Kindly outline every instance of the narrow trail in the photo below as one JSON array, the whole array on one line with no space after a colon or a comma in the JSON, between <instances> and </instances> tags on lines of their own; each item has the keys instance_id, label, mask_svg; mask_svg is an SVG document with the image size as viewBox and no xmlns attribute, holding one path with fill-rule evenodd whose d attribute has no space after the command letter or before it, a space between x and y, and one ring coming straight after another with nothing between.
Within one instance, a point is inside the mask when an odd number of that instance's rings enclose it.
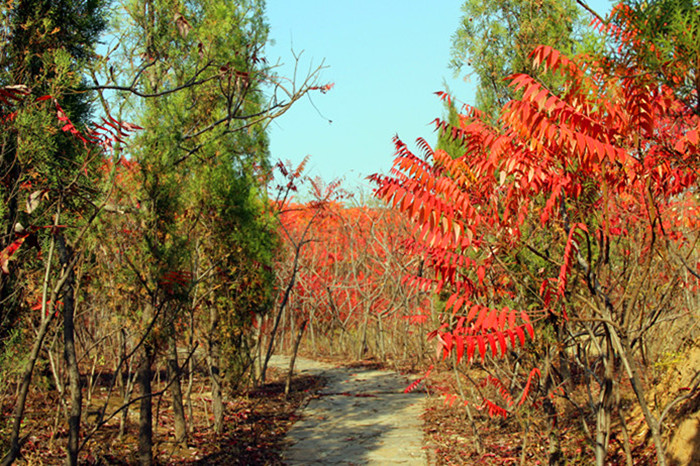
<instances>
[{"instance_id":1,"label":"narrow trail","mask_svg":"<svg viewBox=\"0 0 700 466\"><path fill-rule=\"evenodd\" d=\"M285 463L291 465L327 464L362 465L398 464L421 465L429 464L423 447L423 435L420 416L423 411L424 394L417 391L406 395L403 391L410 382L407 378L394 372L340 367L325 363L297 357L295 373L319 375L328 380L319 397L311 400L301 413L301 420L296 423L287 434L288 447L283 456ZM285 356L273 356L270 364L276 367L288 368L289 358Z\"/></svg>"}]
</instances>

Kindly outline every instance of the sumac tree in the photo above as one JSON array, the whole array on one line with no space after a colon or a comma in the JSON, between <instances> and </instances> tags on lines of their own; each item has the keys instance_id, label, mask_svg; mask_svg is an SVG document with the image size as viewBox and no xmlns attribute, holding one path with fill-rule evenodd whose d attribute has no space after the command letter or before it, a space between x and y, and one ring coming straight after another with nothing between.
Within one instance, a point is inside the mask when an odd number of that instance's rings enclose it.
<instances>
[{"instance_id":1,"label":"sumac tree","mask_svg":"<svg viewBox=\"0 0 700 466\"><path fill-rule=\"evenodd\" d=\"M466 106L457 126L437 121L437 126L462 144L462 153L455 159L419 140L425 158L417 157L398 139L393 176L374 176L377 196L401 210L414 221L413 250L423 257L435 276L407 278L411 286L445 293L445 323L433 332L443 358L455 353L458 360L493 359L493 370L509 379L496 382L503 398L496 408L489 398L482 403L493 414L507 414L531 397L553 423L560 408L551 399L556 394L589 416L582 418L582 428L600 465L605 463L614 415L625 432L626 419L619 406L621 386L629 384L654 441L658 462L666 464L658 412L651 407L640 371L659 356L658 337L696 316L687 308L680 290L697 285L698 200L697 196L698 116L669 82L659 80L634 61L600 61L583 56L569 58L550 46L539 46L529 56L539 73L557 75L565 85L551 90L527 73L510 76L512 92L519 97L505 104L494 127L479 110ZM615 39L621 51L631 51L638 43L637 30L625 27L626 9L623 4L614 13L617 22L598 25L602 31ZM550 461L560 462L557 434L550 426ZM589 386L585 396L574 396L575 388ZM537 333L541 336L532 345L525 342ZM539 377L532 378L532 364L539 369ZM594 429L589 428L587 419L594 419ZM631 439L625 440L629 456Z\"/></svg>"}]
</instances>

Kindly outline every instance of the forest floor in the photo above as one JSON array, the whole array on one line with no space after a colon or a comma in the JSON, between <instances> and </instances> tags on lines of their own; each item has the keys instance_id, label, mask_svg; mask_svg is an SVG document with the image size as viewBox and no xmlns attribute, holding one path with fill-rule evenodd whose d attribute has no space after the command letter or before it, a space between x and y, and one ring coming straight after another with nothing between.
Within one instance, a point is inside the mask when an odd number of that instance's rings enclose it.
<instances>
[{"instance_id":1,"label":"forest floor","mask_svg":"<svg viewBox=\"0 0 700 466\"><path fill-rule=\"evenodd\" d=\"M154 453L156 464L227 465L332 464L336 460L345 464L391 463L426 464L421 426L422 396L417 393L405 395L403 391L409 381L394 372L377 370L378 365L371 362L344 364L298 359L289 397L284 396L284 376L287 372L288 358L275 356L271 362L266 383L258 388L243 391L228 401L225 410L225 430L217 435L210 427L212 419L207 379L202 376L195 377L193 394L194 418L190 419L192 429L184 446L173 441L172 416L168 395L154 400ZM42 389L41 380L30 393L26 418L22 431L22 456L16 464L51 465L63 463L66 433L62 403L45 395L54 391ZM130 407L125 435L119 436L118 415L85 440L79 463L91 465L137 465L138 406ZM96 386L84 409L83 437L88 433L97 409L103 402L105 387ZM0 423L0 446L8 439L13 397L0 398L5 423ZM165 382L155 380L153 389L158 391ZM114 409L111 402L108 411Z\"/></svg>"},{"instance_id":2,"label":"forest floor","mask_svg":"<svg viewBox=\"0 0 700 466\"><path fill-rule=\"evenodd\" d=\"M472 420L462 401L446 398L443 393L458 391L450 371L436 366L427 384L422 383L409 394L403 393L406 387L421 374L404 376L375 361L348 362L335 360L316 361L298 358L289 398L284 396L284 376L287 372L288 358L276 355L272 360L267 383L257 388L241 392L227 401L224 432L216 435L210 427L212 419L207 380L203 375L195 379L193 428L186 445L178 445L173 441L172 414L167 396L156 402L154 422L156 464L226 465L341 464L547 464L548 429L537 415L491 419L476 406L470 405ZM22 457L18 464L61 464L66 437L61 403L45 394L54 390L42 390L39 385L31 392L26 420L23 426ZM81 464L137 465L137 408L130 410L126 433L119 438L116 418L98 431L86 443L80 457ZM574 413L563 411L557 429L568 464L590 464L590 452L580 432L580 420ZM646 437L640 415L634 414L630 424L635 464L655 464L653 447ZM5 422L0 424L0 445L7 440L12 398L3 398L0 402ZM88 433L95 407L100 403L101 387L97 387L85 411L83 434ZM610 464L625 464L620 439L614 438L611 442ZM700 400L694 396L693 406L684 407L678 418L686 411L695 412ZM666 380L659 385L670 387ZM678 464L698 464L691 461Z\"/></svg>"},{"instance_id":3,"label":"forest floor","mask_svg":"<svg viewBox=\"0 0 700 466\"><path fill-rule=\"evenodd\" d=\"M217 435L209 426L212 420L211 411L194 410L194 430L188 435L187 445L178 445L173 441L172 414L168 399L164 397L154 403L154 453L156 464L233 465L283 464L281 458L285 433L298 418L297 410L324 385L319 377L303 375L294 378L291 397L285 398L283 372L272 367L265 385L237 396L227 403L225 414L225 431ZM62 415L56 408L61 403L48 397L40 390L34 390L30 395L26 419L23 425L22 456L16 463L22 465L50 465L63 464L66 430L61 421ZM118 423L116 419L101 428L86 443L80 455L80 464L95 465L126 465L137 464L137 413L131 408L127 427L123 436L118 436ZM198 409L210 403L206 380L196 380L194 401ZM8 436L11 402L6 398L1 405L5 423L0 424L0 434L3 447ZM83 434L88 432L92 410L87 410L87 423L83 427ZM93 398L93 407L99 403L99 392Z\"/></svg>"}]
</instances>

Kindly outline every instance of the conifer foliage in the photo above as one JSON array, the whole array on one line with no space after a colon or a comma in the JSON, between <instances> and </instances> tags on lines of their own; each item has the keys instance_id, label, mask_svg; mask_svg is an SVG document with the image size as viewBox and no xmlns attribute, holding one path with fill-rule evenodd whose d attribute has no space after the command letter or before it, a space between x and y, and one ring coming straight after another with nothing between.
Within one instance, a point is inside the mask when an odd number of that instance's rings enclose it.
<instances>
[{"instance_id":1,"label":"conifer foliage","mask_svg":"<svg viewBox=\"0 0 700 466\"><path fill-rule=\"evenodd\" d=\"M0 423L0 463L45 461L54 465L64 445L67 464L108 461L113 445L102 447L95 437L109 430L108 423L119 422L120 438L130 428L129 415L138 406L138 456L126 460L150 464L159 460L153 444L158 437L160 398L166 391L170 397L176 443L183 444L194 428L193 388L195 372L205 369L210 375L212 427L219 434L224 428L225 391L245 382L250 367L253 318L265 312L273 297L271 259L277 240L266 211L266 178L269 171L266 126L308 92L327 93L333 85L317 83L319 69L311 70L301 82L279 76L263 55L267 34L263 1L217 1L127 0L122 2L21 0L4 2L0 8L0 34L6 42L0 49L0 317L0 401L6 420ZM46 405L37 406L38 393L59 405L48 447L36 448L25 440L42 429L33 422ZM167 381L161 381L161 367L167 367Z\"/></svg>"}]
</instances>

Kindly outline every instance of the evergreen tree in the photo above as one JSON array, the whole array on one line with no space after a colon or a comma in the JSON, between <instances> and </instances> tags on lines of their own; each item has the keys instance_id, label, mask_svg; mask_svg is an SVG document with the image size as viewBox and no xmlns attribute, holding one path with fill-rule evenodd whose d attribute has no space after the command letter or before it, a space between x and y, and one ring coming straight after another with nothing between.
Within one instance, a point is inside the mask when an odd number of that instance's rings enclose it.
<instances>
[{"instance_id":1,"label":"evergreen tree","mask_svg":"<svg viewBox=\"0 0 700 466\"><path fill-rule=\"evenodd\" d=\"M144 131L131 142L130 155L140 165L142 206L138 213L142 227L140 256L150 258L134 279L144 287L146 297L132 315L141 317L140 328L144 335L139 364L140 408L139 456L142 464L152 463L151 368L159 348L167 346L171 355L173 404L176 414L176 436L183 441L185 432L182 402L173 322L183 318L183 311L202 295L210 296L201 308L209 310L209 323L199 322L207 337L216 430L223 429L223 406L221 384L221 324L251 322L247 307L240 298L225 300L247 275L257 275L255 264L269 265L273 238L262 216L260 174L268 168L266 123L298 97L290 95L287 103L266 100L262 90L272 75L262 56L267 34L262 1L253 0L233 3L224 0L188 2L169 0L138 0L126 3L127 16L120 19L120 34L128 47L118 67L130 86L105 85L120 92L118 98L130 99ZM192 280L182 293L173 293L168 277L189 269ZM152 333L154 324L167 332ZM189 309L199 320L203 312ZM311 89L303 85L302 93Z\"/></svg>"},{"instance_id":2,"label":"evergreen tree","mask_svg":"<svg viewBox=\"0 0 700 466\"><path fill-rule=\"evenodd\" d=\"M38 286L31 286L29 277L44 268L41 323L36 335L27 328L27 338L34 338L31 354L26 362L13 415L9 450L3 459L3 464L11 463L19 453L19 436L29 385L53 312L45 312L49 306L46 300L48 288L52 289L52 306L57 307L58 296L62 300L64 351L71 395L69 419L68 462L76 465L81 412L81 393L74 340L74 279L77 239L96 212L93 203L97 194L87 170L100 160L100 151L89 149L87 141L76 138L77 128L85 125L90 117L89 97L82 76L86 67L93 59L97 37L104 28L103 0L84 1L70 0L57 1L22 0L4 3L1 15L5 43L0 54L0 85L6 98L8 89L16 90L12 100L3 99L3 129L0 141L0 196L3 201L0 208L0 250L5 252L10 245L32 244L48 246L48 257L43 263L15 250L18 258L0 278L0 352L12 351L6 344L9 335L20 336L19 319L32 293L36 296ZM71 227L43 229L60 223Z\"/></svg>"},{"instance_id":3,"label":"evergreen tree","mask_svg":"<svg viewBox=\"0 0 700 466\"><path fill-rule=\"evenodd\" d=\"M440 128L438 131L437 149L442 150L449 154L454 158L461 156L462 142L458 141L453 131L459 128L459 115L454 101L450 98L443 101L444 108L447 114L445 118L443 119L447 125Z\"/></svg>"},{"instance_id":4,"label":"evergreen tree","mask_svg":"<svg viewBox=\"0 0 700 466\"><path fill-rule=\"evenodd\" d=\"M0 177L3 181L0 187L0 250L4 249L16 239L18 226L39 225L47 219L39 218L45 209L37 209L30 214L22 210L22 203L33 192L45 189L57 189L68 184L78 165L85 162L86 152L71 135L56 131L56 109L48 103L40 105L35 102L37 98L48 95L55 99L74 124L80 126L87 122L89 115L89 94L85 92L81 72L94 57L93 52L98 35L104 29L103 1L61 1L24 0L3 3L1 18L4 44L0 50L0 88L12 87L23 89L21 100L15 102L14 108L7 109L0 138ZM22 297L17 291L19 273L0 274L0 345L2 345L16 322Z\"/></svg>"},{"instance_id":5,"label":"evergreen tree","mask_svg":"<svg viewBox=\"0 0 700 466\"><path fill-rule=\"evenodd\" d=\"M623 63L651 81L655 79L671 87L692 112L700 116L700 2L696 0L626 0L621 2L614 8L610 20L610 26L617 31L635 31L637 35L633 43L627 43L621 48L621 40L626 40L617 34L613 34L604 50L599 50L612 65Z\"/></svg>"},{"instance_id":6,"label":"evergreen tree","mask_svg":"<svg viewBox=\"0 0 700 466\"><path fill-rule=\"evenodd\" d=\"M540 77L527 57L537 45L550 45L567 54L574 50L578 41L582 38L582 18L574 0L466 0L462 6L463 16L461 25L453 36L452 59L451 65L457 73L471 70L477 81L476 107L495 119L503 105L512 99L513 95L505 78L515 73L528 73ZM558 85L550 78L544 82L553 86Z\"/></svg>"}]
</instances>

